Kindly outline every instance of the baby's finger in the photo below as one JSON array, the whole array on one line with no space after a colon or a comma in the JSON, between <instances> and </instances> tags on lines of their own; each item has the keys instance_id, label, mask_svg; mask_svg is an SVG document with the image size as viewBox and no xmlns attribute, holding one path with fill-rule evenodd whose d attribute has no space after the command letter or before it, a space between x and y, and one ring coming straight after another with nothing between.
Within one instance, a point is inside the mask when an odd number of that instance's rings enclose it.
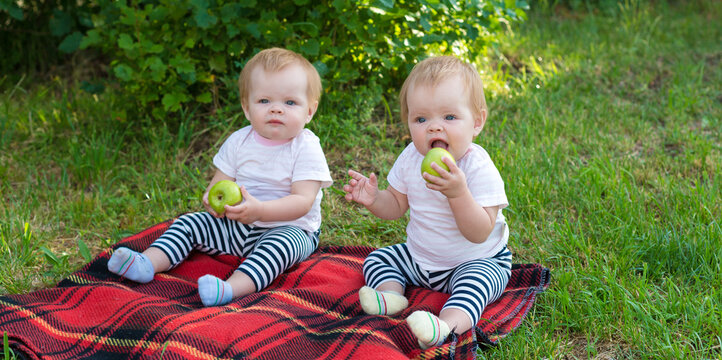
<instances>
[{"instance_id":1,"label":"baby's finger","mask_svg":"<svg viewBox=\"0 0 722 360\"><path fill-rule=\"evenodd\" d=\"M354 179L358 180L363 178L366 176L364 176L360 173L350 169L348 171L348 175L352 177L352 179Z\"/></svg>"},{"instance_id":2,"label":"baby's finger","mask_svg":"<svg viewBox=\"0 0 722 360\"><path fill-rule=\"evenodd\" d=\"M438 164L434 162L431 163L431 168L436 171L439 175L439 177L444 178L444 177L449 175L449 171L442 167Z\"/></svg>"},{"instance_id":3,"label":"baby's finger","mask_svg":"<svg viewBox=\"0 0 722 360\"><path fill-rule=\"evenodd\" d=\"M377 187L378 183L377 180L377 176L374 174L376 173L371 173L368 181L369 185L374 186L372 187Z\"/></svg>"},{"instance_id":4,"label":"baby's finger","mask_svg":"<svg viewBox=\"0 0 722 360\"><path fill-rule=\"evenodd\" d=\"M426 185L427 188L431 190L440 191L442 187L440 185L433 183L427 182Z\"/></svg>"},{"instance_id":5,"label":"baby's finger","mask_svg":"<svg viewBox=\"0 0 722 360\"><path fill-rule=\"evenodd\" d=\"M442 156L442 160L449 168L449 172L453 173L457 170L459 169L455 161L451 159L448 157L444 156L443 158Z\"/></svg>"},{"instance_id":6,"label":"baby's finger","mask_svg":"<svg viewBox=\"0 0 722 360\"><path fill-rule=\"evenodd\" d=\"M432 184L436 184L436 182L441 180L440 177L435 176L430 174L426 172L425 171L422 175L425 181L426 179L427 184L427 188L431 188L428 185Z\"/></svg>"}]
</instances>

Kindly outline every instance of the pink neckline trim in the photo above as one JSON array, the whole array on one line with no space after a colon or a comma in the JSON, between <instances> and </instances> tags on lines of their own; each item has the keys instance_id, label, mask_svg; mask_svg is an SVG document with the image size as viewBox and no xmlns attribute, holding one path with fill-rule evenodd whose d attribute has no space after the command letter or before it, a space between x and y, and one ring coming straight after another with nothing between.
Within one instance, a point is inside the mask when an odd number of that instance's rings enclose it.
<instances>
[{"instance_id":1,"label":"pink neckline trim","mask_svg":"<svg viewBox=\"0 0 722 360\"><path fill-rule=\"evenodd\" d=\"M253 135L255 140L259 143L266 146L274 146L281 145L287 143L291 141L291 139L276 140L268 139L262 136L255 131L253 131Z\"/></svg>"},{"instance_id":2,"label":"pink neckline trim","mask_svg":"<svg viewBox=\"0 0 722 360\"><path fill-rule=\"evenodd\" d=\"M466 155L472 151L471 145L466 151L460 158L459 160L460 160L466 156Z\"/></svg>"}]
</instances>

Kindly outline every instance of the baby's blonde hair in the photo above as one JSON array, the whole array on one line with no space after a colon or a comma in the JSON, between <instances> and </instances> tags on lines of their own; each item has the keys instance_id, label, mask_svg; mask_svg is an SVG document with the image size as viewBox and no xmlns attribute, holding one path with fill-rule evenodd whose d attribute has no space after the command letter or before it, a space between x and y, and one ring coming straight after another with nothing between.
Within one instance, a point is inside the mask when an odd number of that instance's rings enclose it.
<instances>
[{"instance_id":1,"label":"baby's blonde hair","mask_svg":"<svg viewBox=\"0 0 722 360\"><path fill-rule=\"evenodd\" d=\"M408 121L408 103L407 98L409 89L413 86L423 85L430 86L436 86L442 81L456 75L460 76L469 96L469 105L474 116L481 116L482 112L487 110L482 81L477 71L472 65L452 56L440 56L428 58L416 64L402 86L399 97L401 108L401 117L403 121Z\"/></svg>"},{"instance_id":2,"label":"baby's blonde hair","mask_svg":"<svg viewBox=\"0 0 722 360\"><path fill-rule=\"evenodd\" d=\"M256 67L261 66L264 71L269 72L274 72L279 71L292 64L298 64L306 71L308 85L307 94L310 104L320 100L322 89L321 79L315 67L305 58L301 55L290 50L279 48L269 48L262 51L252 57L243 68L239 77L238 83L241 102L243 106L247 106L249 95L251 88L251 74Z\"/></svg>"}]
</instances>

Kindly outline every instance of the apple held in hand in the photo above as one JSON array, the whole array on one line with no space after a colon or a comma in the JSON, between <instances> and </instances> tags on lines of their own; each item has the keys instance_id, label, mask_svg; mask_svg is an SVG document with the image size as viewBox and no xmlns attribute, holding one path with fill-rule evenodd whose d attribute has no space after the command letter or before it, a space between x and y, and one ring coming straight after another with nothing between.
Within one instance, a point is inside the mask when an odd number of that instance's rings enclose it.
<instances>
[{"instance_id":1,"label":"apple held in hand","mask_svg":"<svg viewBox=\"0 0 722 360\"><path fill-rule=\"evenodd\" d=\"M436 147L438 148L433 148L428 151L423 160L421 166L421 170L422 176L424 172L437 177L440 176L438 172L434 170L431 166L432 163L436 163L442 168L449 171L449 167L442 161L442 157L448 157L454 164L456 163L454 157L446 150L442 148Z\"/></svg>"},{"instance_id":2,"label":"apple held in hand","mask_svg":"<svg viewBox=\"0 0 722 360\"><path fill-rule=\"evenodd\" d=\"M241 202L242 198L240 187L235 182L228 180L219 181L209 190L208 199L209 204L217 214L223 214L225 211L225 205L235 205Z\"/></svg>"}]
</instances>

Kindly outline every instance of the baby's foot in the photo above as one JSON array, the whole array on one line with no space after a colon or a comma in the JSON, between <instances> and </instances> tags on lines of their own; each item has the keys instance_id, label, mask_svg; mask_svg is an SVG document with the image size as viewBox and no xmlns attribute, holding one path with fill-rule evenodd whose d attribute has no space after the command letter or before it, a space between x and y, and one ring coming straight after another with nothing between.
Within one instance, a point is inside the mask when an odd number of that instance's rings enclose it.
<instances>
[{"instance_id":1,"label":"baby's foot","mask_svg":"<svg viewBox=\"0 0 722 360\"><path fill-rule=\"evenodd\" d=\"M198 279L198 289L200 297L204 306L213 306L224 305L232 300L232 289L230 284L212 275L204 275Z\"/></svg>"},{"instance_id":2,"label":"baby's foot","mask_svg":"<svg viewBox=\"0 0 722 360\"><path fill-rule=\"evenodd\" d=\"M431 313L424 311L414 311L406 320L413 333L417 338L419 344L422 349L426 349L430 347L438 346L443 344L450 331L448 324Z\"/></svg>"},{"instance_id":3,"label":"baby's foot","mask_svg":"<svg viewBox=\"0 0 722 360\"><path fill-rule=\"evenodd\" d=\"M365 313L372 315L393 315L408 307L408 300L403 296L395 292L387 291L381 292L367 286L363 286L359 291L359 300Z\"/></svg>"},{"instance_id":4,"label":"baby's foot","mask_svg":"<svg viewBox=\"0 0 722 360\"><path fill-rule=\"evenodd\" d=\"M154 268L149 258L143 254L124 247L121 247L115 250L108 262L108 270L113 273L139 283L149 283L153 278L155 273Z\"/></svg>"}]
</instances>

